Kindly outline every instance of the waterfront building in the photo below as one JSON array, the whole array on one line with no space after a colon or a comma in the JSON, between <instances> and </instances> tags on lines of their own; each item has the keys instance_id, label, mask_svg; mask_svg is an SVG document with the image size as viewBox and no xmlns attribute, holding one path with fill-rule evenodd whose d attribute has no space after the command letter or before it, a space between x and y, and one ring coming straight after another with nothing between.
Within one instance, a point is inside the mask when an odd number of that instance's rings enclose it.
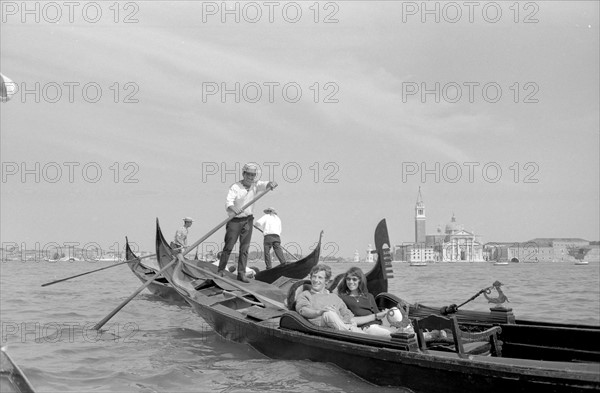
<instances>
[{"instance_id":1,"label":"waterfront building","mask_svg":"<svg viewBox=\"0 0 600 393\"><path fill-rule=\"evenodd\" d=\"M472 232L467 231L458 223L454 214L449 222L445 227L444 233L439 226L436 234L426 235L426 211L420 188L419 189L417 199L415 206L415 242L413 243L396 246L395 253L395 259L410 262L482 262L485 260L483 254L483 246L481 242L480 237Z\"/></svg>"},{"instance_id":2,"label":"waterfront building","mask_svg":"<svg viewBox=\"0 0 600 393\"><path fill-rule=\"evenodd\" d=\"M590 250L585 256L584 260L596 260L600 257L598 242L592 242L579 238L536 238L525 242L491 242L484 245L486 260L495 261L526 262L526 263L545 262L572 262L576 259L569 253L569 249L573 247L578 248L589 248Z\"/></svg>"},{"instance_id":3,"label":"waterfront building","mask_svg":"<svg viewBox=\"0 0 600 393\"><path fill-rule=\"evenodd\" d=\"M374 256L373 249L371 244L369 244L367 249L366 251L366 255L365 262L374 262Z\"/></svg>"}]
</instances>

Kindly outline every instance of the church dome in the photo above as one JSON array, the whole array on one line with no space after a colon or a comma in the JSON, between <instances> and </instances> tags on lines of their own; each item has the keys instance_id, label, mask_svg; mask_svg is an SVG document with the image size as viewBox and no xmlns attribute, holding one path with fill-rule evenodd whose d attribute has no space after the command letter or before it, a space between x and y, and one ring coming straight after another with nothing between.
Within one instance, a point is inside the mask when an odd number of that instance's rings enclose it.
<instances>
[{"instance_id":1,"label":"church dome","mask_svg":"<svg viewBox=\"0 0 600 393\"><path fill-rule=\"evenodd\" d=\"M462 226L459 225L456 221L454 214L453 215L451 219L451 222L446 225L445 230L446 234L451 234L456 232L462 230Z\"/></svg>"}]
</instances>

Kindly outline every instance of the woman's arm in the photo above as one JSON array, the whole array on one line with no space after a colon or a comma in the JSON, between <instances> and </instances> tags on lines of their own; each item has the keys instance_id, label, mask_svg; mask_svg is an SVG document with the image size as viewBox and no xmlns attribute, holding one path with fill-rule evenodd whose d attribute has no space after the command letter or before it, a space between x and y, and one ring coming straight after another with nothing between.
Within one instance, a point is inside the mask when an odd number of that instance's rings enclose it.
<instances>
[{"instance_id":1,"label":"woman's arm","mask_svg":"<svg viewBox=\"0 0 600 393\"><path fill-rule=\"evenodd\" d=\"M357 316L353 317L352 321L356 323L359 326L378 320L382 320L381 319L386 316L387 310L386 310L368 315L362 316Z\"/></svg>"}]
</instances>

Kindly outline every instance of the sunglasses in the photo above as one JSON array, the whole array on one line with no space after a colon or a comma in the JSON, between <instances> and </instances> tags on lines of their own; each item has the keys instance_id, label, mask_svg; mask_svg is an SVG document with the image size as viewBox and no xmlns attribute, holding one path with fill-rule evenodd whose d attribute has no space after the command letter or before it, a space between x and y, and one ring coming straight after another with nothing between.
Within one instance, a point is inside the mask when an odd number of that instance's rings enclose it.
<instances>
[{"instance_id":1,"label":"sunglasses","mask_svg":"<svg viewBox=\"0 0 600 393\"><path fill-rule=\"evenodd\" d=\"M360 280L359 278L355 277L346 277L346 279L344 280L354 282L359 282Z\"/></svg>"}]
</instances>

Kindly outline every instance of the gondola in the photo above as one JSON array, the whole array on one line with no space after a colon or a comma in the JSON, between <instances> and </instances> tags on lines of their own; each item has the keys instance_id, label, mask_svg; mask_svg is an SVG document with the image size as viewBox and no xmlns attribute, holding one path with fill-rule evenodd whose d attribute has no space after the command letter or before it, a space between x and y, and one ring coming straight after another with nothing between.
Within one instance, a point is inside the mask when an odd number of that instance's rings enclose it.
<instances>
[{"instance_id":1,"label":"gondola","mask_svg":"<svg viewBox=\"0 0 600 393\"><path fill-rule=\"evenodd\" d=\"M144 283L156 274L158 270L150 266L151 264L142 262L138 257L131 249L126 237L126 248L125 246L127 264L137 278L143 283ZM153 294L166 300L175 301L181 301L183 300L179 294L172 287L165 277L158 277L153 282L148 285L147 289Z\"/></svg>"},{"instance_id":2,"label":"gondola","mask_svg":"<svg viewBox=\"0 0 600 393\"><path fill-rule=\"evenodd\" d=\"M34 390L30 382L22 371L13 361L6 352L4 348L0 348L0 392L7 393L33 393Z\"/></svg>"},{"instance_id":3,"label":"gondola","mask_svg":"<svg viewBox=\"0 0 600 393\"><path fill-rule=\"evenodd\" d=\"M323 231L321 231L317 245L313 251L306 257L294 262L288 262L284 264L280 264L270 269L263 270L255 274L255 279L270 284L274 282L281 277L285 277L293 279L300 279L304 278L309 274L311 269L318 263L320 255L321 244L323 233Z\"/></svg>"},{"instance_id":4,"label":"gondola","mask_svg":"<svg viewBox=\"0 0 600 393\"><path fill-rule=\"evenodd\" d=\"M570 324L525 320L516 318L511 309L501 306L491 307L489 312L462 309L455 305L436 307L419 304L410 304L387 292L387 285L382 285L387 279L390 267L385 256L380 254L375 266L367 276L369 290L376 298L378 305L381 309L393 307L400 303L407 305L409 309L409 317L414 318L421 318L433 314L449 316L455 316L462 327L466 330L473 331L481 331L494 326L502 327L498 337L503 342L503 354L508 357L516 357L536 360L559 361L565 361L600 362L600 326L576 324ZM377 247L378 253L382 254L381 247Z\"/></svg>"},{"instance_id":5,"label":"gondola","mask_svg":"<svg viewBox=\"0 0 600 393\"><path fill-rule=\"evenodd\" d=\"M321 230L318 242L314 250L307 256L297 261L278 265L270 269L262 270L257 273L253 279L270 284L283 277L287 279L301 279L307 276L312 268L319 262L321 245L323 233ZM126 256L127 264L134 274L143 283L156 274L159 269L141 261L130 248L127 237L126 239ZM148 290L153 294L167 300L183 300L164 277L159 277L148 286ZM190 265L199 264L206 267L212 263L196 260L187 260ZM198 279L190 269L186 267L185 271L189 278Z\"/></svg>"},{"instance_id":6,"label":"gondola","mask_svg":"<svg viewBox=\"0 0 600 393\"><path fill-rule=\"evenodd\" d=\"M210 266L193 268L197 274L204 277L203 284L199 286L184 273L189 264L169 248L157 224L156 248L158 261L167 279L205 321L222 337L249 345L268 357L279 359L309 360L332 363L374 384L385 386L397 386L424 393L477 391L496 392L591 392L600 390L600 364L596 363L542 361L501 356L499 352L492 352L494 356L470 355L460 352L447 352L435 349L426 349L414 334L400 333L384 338L358 333L336 331L316 327L285 306L286 294L294 286L289 282L277 282L268 284L256 281L246 284L216 274ZM389 252L389 248L378 250L380 262ZM377 228L388 237L383 220ZM495 335L500 328L495 328L491 334Z\"/></svg>"}]
</instances>

